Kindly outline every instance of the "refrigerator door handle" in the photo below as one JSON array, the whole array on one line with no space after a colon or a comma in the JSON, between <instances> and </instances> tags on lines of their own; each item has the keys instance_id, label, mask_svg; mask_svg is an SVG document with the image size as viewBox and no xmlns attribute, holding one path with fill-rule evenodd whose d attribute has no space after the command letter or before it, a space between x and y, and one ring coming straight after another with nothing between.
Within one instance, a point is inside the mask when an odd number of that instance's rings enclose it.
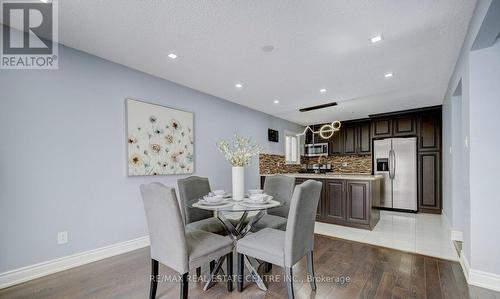
<instances>
[{"instance_id":1,"label":"refrigerator door handle","mask_svg":"<svg viewBox=\"0 0 500 299\"><path fill-rule=\"evenodd\" d=\"M389 177L391 180L394 179L395 175L395 158L394 151L391 149L389 152Z\"/></svg>"},{"instance_id":2,"label":"refrigerator door handle","mask_svg":"<svg viewBox=\"0 0 500 299\"><path fill-rule=\"evenodd\" d=\"M392 171L393 179L395 178L396 164L396 156L394 148L392 151L393 163L392 162L393 169Z\"/></svg>"}]
</instances>

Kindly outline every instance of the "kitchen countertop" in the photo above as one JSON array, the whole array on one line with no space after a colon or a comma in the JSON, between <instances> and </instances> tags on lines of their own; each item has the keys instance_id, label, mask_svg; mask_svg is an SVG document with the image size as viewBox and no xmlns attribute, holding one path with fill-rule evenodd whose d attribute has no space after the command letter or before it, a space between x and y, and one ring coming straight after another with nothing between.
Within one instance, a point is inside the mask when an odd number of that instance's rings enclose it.
<instances>
[{"instance_id":1,"label":"kitchen countertop","mask_svg":"<svg viewBox=\"0 0 500 299\"><path fill-rule=\"evenodd\" d=\"M301 178L306 178L329 179L335 179L358 180L377 180L384 179L382 175L361 174L359 173L354 174L344 173L327 173L323 174L305 173L286 173L280 175L284 175L291 176ZM271 176L277 174L261 174L261 176Z\"/></svg>"}]
</instances>

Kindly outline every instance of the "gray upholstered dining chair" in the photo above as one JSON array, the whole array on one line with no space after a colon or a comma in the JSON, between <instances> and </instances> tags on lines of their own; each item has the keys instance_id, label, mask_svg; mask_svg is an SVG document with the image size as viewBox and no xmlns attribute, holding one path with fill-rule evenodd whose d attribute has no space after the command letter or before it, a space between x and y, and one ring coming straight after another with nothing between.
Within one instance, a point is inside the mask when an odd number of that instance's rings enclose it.
<instances>
[{"instance_id":1,"label":"gray upholstered dining chair","mask_svg":"<svg viewBox=\"0 0 500 299\"><path fill-rule=\"evenodd\" d=\"M206 231L219 234L226 234L225 228L214 215L213 212L201 209L187 207L186 203L195 200L199 199L208 194L211 190L208 178L205 178L197 176L191 176L186 178L177 180L179 192L181 210L183 215L187 230L193 229Z\"/></svg>"},{"instance_id":2,"label":"gray upholstered dining chair","mask_svg":"<svg viewBox=\"0 0 500 299\"><path fill-rule=\"evenodd\" d=\"M283 204L280 207L269 209L266 214L256 223L252 229L253 232L266 228L272 228L282 230L286 229L288 215L290 207L290 200L291 200L295 185L295 177L280 175L275 175L273 176L266 176L264 184L264 192L269 195L273 196L273 199Z\"/></svg>"},{"instance_id":3,"label":"gray upholstered dining chair","mask_svg":"<svg viewBox=\"0 0 500 299\"><path fill-rule=\"evenodd\" d=\"M185 228L174 188L170 188L160 183L151 183L140 187L143 200L150 237L151 269L150 299L156 298L157 281L159 262L179 272L182 276L180 292L181 298L188 298L188 273L190 268L199 267L208 262L219 258L223 256L227 256L227 275L232 275L232 259L233 243L231 238L199 230L192 230L186 231ZM216 275L221 265L217 265L210 275ZM232 291L232 282L228 279L228 291Z\"/></svg>"},{"instance_id":4,"label":"gray upholstered dining chair","mask_svg":"<svg viewBox=\"0 0 500 299\"><path fill-rule=\"evenodd\" d=\"M253 257L260 260L280 266L285 268L285 274L289 298L294 298L293 283L293 274L292 267L303 257L307 255L307 265L309 276L314 277L313 257L314 229L316 215L316 211L320 196L322 187L322 183L312 180L308 180L300 185L296 186L291 200L289 214L286 231L282 231L270 228L266 228L255 233L248 235L237 241L238 263L238 291L242 292L243 284L243 261L249 257ZM310 281L312 290L316 291L316 284L314 279Z\"/></svg>"}]
</instances>

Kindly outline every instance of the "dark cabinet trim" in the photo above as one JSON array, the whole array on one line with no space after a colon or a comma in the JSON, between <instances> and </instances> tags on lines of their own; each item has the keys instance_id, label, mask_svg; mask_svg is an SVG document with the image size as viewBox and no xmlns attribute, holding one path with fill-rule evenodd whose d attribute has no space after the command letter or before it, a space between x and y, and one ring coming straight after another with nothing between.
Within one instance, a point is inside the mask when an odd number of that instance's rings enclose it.
<instances>
[{"instance_id":1,"label":"dark cabinet trim","mask_svg":"<svg viewBox=\"0 0 500 299\"><path fill-rule=\"evenodd\" d=\"M441 111L435 112L424 113L419 115L418 138L418 149L420 152L425 151L439 151L441 146Z\"/></svg>"},{"instance_id":2,"label":"dark cabinet trim","mask_svg":"<svg viewBox=\"0 0 500 299\"><path fill-rule=\"evenodd\" d=\"M393 125L393 135L398 137L407 136L415 136L417 133L416 116L414 115L402 115L404 116L399 116L394 118Z\"/></svg>"},{"instance_id":3,"label":"dark cabinet trim","mask_svg":"<svg viewBox=\"0 0 500 299\"><path fill-rule=\"evenodd\" d=\"M389 118L386 118L382 119L374 119L372 122L372 128L373 126L372 134L373 138L382 138L391 137L392 135L392 120Z\"/></svg>"},{"instance_id":4,"label":"dark cabinet trim","mask_svg":"<svg viewBox=\"0 0 500 299\"><path fill-rule=\"evenodd\" d=\"M419 212L437 213L441 213L442 202L441 189L441 158L439 152L424 152L418 154L418 208Z\"/></svg>"},{"instance_id":5,"label":"dark cabinet trim","mask_svg":"<svg viewBox=\"0 0 500 299\"><path fill-rule=\"evenodd\" d=\"M368 215L370 212L371 206L369 206L369 200L368 196L369 182L359 181L347 181L346 203L347 205L347 215L346 220L349 222L359 224L369 224L369 219Z\"/></svg>"},{"instance_id":6,"label":"dark cabinet trim","mask_svg":"<svg viewBox=\"0 0 500 299\"><path fill-rule=\"evenodd\" d=\"M345 180L326 180L324 185L325 189L325 201L324 207L325 209L324 216L327 221L331 223L335 223L342 224L346 219Z\"/></svg>"}]
</instances>

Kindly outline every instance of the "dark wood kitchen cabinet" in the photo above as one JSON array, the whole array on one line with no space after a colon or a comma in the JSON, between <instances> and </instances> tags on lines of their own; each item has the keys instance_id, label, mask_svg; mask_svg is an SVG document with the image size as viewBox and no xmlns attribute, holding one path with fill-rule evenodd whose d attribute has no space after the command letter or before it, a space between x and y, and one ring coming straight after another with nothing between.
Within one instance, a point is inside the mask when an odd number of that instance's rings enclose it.
<instances>
[{"instance_id":1,"label":"dark wood kitchen cabinet","mask_svg":"<svg viewBox=\"0 0 500 299\"><path fill-rule=\"evenodd\" d=\"M320 182L324 185L323 186L321 192L320 198L317 209L316 218L317 220L321 220L323 218L324 212L324 207L325 189L325 185L324 180L318 179L313 179ZM310 178L296 178L295 185L297 185L301 184L309 179Z\"/></svg>"},{"instance_id":2,"label":"dark wood kitchen cabinet","mask_svg":"<svg viewBox=\"0 0 500 299\"><path fill-rule=\"evenodd\" d=\"M427 111L419 114L418 150L419 152L426 151L439 151L441 146L441 110L436 111Z\"/></svg>"},{"instance_id":3,"label":"dark wood kitchen cabinet","mask_svg":"<svg viewBox=\"0 0 500 299\"><path fill-rule=\"evenodd\" d=\"M397 116L396 116L393 121L393 136L397 137L414 136L417 134L417 126L416 115L412 114L407 115Z\"/></svg>"},{"instance_id":4,"label":"dark wood kitchen cabinet","mask_svg":"<svg viewBox=\"0 0 500 299\"><path fill-rule=\"evenodd\" d=\"M380 211L376 207L380 205L381 179L367 180L356 180L329 178L321 179L307 177L296 177L295 185L298 185L310 179L318 181L322 183L322 189L318 205L316 217L316 221L353 227L372 230L378 222L380 218ZM261 189L263 187L266 176L261 176Z\"/></svg>"},{"instance_id":5,"label":"dark wood kitchen cabinet","mask_svg":"<svg viewBox=\"0 0 500 299\"><path fill-rule=\"evenodd\" d=\"M392 137L392 119L390 118L377 118L372 121L372 134L373 138L381 138Z\"/></svg>"},{"instance_id":6,"label":"dark wood kitchen cabinet","mask_svg":"<svg viewBox=\"0 0 500 299\"><path fill-rule=\"evenodd\" d=\"M325 189L325 196L324 205L325 211L324 216L325 220L331 223L338 223L342 224L346 219L346 210L345 187L345 180L326 180L324 185Z\"/></svg>"},{"instance_id":7,"label":"dark wood kitchen cabinet","mask_svg":"<svg viewBox=\"0 0 500 299\"><path fill-rule=\"evenodd\" d=\"M370 195L368 191L370 183L367 181L347 181L346 203L347 205L347 215L346 220L349 222L359 224L369 224L369 219L368 215L370 212L371 208L368 196Z\"/></svg>"},{"instance_id":8,"label":"dark wood kitchen cabinet","mask_svg":"<svg viewBox=\"0 0 500 299\"><path fill-rule=\"evenodd\" d=\"M344 148L343 153L346 154L354 154L356 153L357 141L357 129L356 125L352 124L345 124L347 125L340 127L343 132L343 138Z\"/></svg>"},{"instance_id":9,"label":"dark wood kitchen cabinet","mask_svg":"<svg viewBox=\"0 0 500 299\"><path fill-rule=\"evenodd\" d=\"M344 150L343 154L371 154L371 127L369 121L362 121L364 122L348 123L340 128L343 133Z\"/></svg>"},{"instance_id":10,"label":"dark wood kitchen cabinet","mask_svg":"<svg viewBox=\"0 0 500 299\"><path fill-rule=\"evenodd\" d=\"M334 155L343 154L343 148L344 144L343 139L343 132L342 128L338 131L334 133L334 134L331 138L329 144L329 153L330 155Z\"/></svg>"},{"instance_id":11,"label":"dark wood kitchen cabinet","mask_svg":"<svg viewBox=\"0 0 500 299\"><path fill-rule=\"evenodd\" d=\"M377 139L390 138L416 137L418 158L417 169L417 187L418 212L441 213L442 203L441 155L442 151L442 106L433 106L403 111L398 111L372 115L367 119L343 121L340 131L335 133L328 141L330 155L348 155L371 154L373 141ZM325 204L324 209L329 209ZM319 125L315 128L319 130Z\"/></svg>"},{"instance_id":12,"label":"dark wood kitchen cabinet","mask_svg":"<svg viewBox=\"0 0 500 299\"><path fill-rule=\"evenodd\" d=\"M419 212L435 213L440 214L442 205L441 190L441 160L439 152L420 152L418 155L418 209Z\"/></svg>"},{"instance_id":13,"label":"dark wood kitchen cabinet","mask_svg":"<svg viewBox=\"0 0 500 299\"><path fill-rule=\"evenodd\" d=\"M362 122L358 124L358 144L357 153L360 154L370 154L371 152L371 129L370 122L366 121L368 122Z\"/></svg>"}]
</instances>

